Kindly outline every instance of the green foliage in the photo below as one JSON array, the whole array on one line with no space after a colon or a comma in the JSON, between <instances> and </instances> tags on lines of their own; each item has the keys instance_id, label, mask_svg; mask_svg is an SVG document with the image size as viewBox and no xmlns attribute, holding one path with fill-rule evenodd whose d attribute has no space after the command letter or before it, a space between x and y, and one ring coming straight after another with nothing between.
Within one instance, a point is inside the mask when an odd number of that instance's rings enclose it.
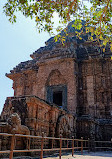
<instances>
[{"instance_id":1,"label":"green foliage","mask_svg":"<svg viewBox=\"0 0 112 159\"><path fill-rule=\"evenodd\" d=\"M105 48L108 42L109 43L112 51L112 0L83 0L7 0L7 2L4 6L4 13L9 17L9 21L12 23L16 22L17 17L16 16L16 12L22 12L22 14L26 17L30 17L31 19L35 19L36 25L40 33L43 30L48 32L53 35L54 23L54 13L58 13L60 26L57 27L55 31L60 32L66 24L74 19L76 20L72 26L73 27L77 30L76 34L80 39L81 35L86 33L90 33L90 36L88 40L97 41L104 41L99 45L105 49ZM86 21L85 28L85 32L82 25L81 20L85 20ZM63 37L56 37L55 40L61 38L63 45L66 39ZM91 3L90 7L86 5L89 1ZM65 29L65 33L67 34L66 31Z\"/></svg>"}]
</instances>

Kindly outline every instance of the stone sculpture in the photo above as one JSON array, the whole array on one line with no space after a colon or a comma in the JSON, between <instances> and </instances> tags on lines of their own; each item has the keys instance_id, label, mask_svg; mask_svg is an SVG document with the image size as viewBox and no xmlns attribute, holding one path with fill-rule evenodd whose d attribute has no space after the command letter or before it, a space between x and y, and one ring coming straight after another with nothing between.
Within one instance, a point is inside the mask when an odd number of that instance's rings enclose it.
<instances>
[{"instance_id":1,"label":"stone sculpture","mask_svg":"<svg viewBox=\"0 0 112 159\"><path fill-rule=\"evenodd\" d=\"M28 127L27 127L23 125L21 125L21 120L18 114L17 113L13 113L9 119L8 122L12 121L11 122L10 124L11 126L11 133L13 134L17 134L30 135L30 131L29 131Z\"/></svg>"},{"instance_id":2,"label":"stone sculpture","mask_svg":"<svg viewBox=\"0 0 112 159\"><path fill-rule=\"evenodd\" d=\"M8 119L7 122L4 122L0 124L0 132L12 134L17 134L30 135L30 132L27 126L21 125L21 119L17 113L13 113ZM19 141L20 143L20 141L25 143L26 144L23 144L27 146L24 146L28 148L29 138L25 138L21 137L19 139L19 136L16 140L15 146L16 144L17 148L22 146L20 145L24 145L21 143L19 146L18 142ZM1 146L2 146L5 144L1 142ZM6 141L4 142L9 142L7 141Z\"/></svg>"}]
</instances>

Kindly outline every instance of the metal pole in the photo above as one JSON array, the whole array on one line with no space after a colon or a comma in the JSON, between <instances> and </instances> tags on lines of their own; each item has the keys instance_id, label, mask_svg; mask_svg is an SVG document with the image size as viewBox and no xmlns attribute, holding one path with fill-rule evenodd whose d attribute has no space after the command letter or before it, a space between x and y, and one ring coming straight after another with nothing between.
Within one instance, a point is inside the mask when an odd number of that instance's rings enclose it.
<instances>
[{"instance_id":1,"label":"metal pole","mask_svg":"<svg viewBox=\"0 0 112 159\"><path fill-rule=\"evenodd\" d=\"M28 150L30 150L30 137L27 138L28 146Z\"/></svg>"},{"instance_id":2,"label":"metal pole","mask_svg":"<svg viewBox=\"0 0 112 159\"><path fill-rule=\"evenodd\" d=\"M61 154L62 142L62 135L60 133L60 148L59 155L59 159L61 159Z\"/></svg>"},{"instance_id":3,"label":"metal pole","mask_svg":"<svg viewBox=\"0 0 112 159\"><path fill-rule=\"evenodd\" d=\"M83 156L83 141L81 141L81 153ZM83 140L83 137L81 137L81 140Z\"/></svg>"},{"instance_id":4,"label":"metal pole","mask_svg":"<svg viewBox=\"0 0 112 159\"><path fill-rule=\"evenodd\" d=\"M11 139L11 143L10 154L9 159L13 159L13 152L15 145L15 135L13 135Z\"/></svg>"},{"instance_id":5,"label":"metal pole","mask_svg":"<svg viewBox=\"0 0 112 159\"><path fill-rule=\"evenodd\" d=\"M53 150L54 139L52 139L52 148Z\"/></svg>"},{"instance_id":6,"label":"metal pole","mask_svg":"<svg viewBox=\"0 0 112 159\"><path fill-rule=\"evenodd\" d=\"M42 132L41 145L41 150L40 159L43 159L43 152L44 140L44 132Z\"/></svg>"},{"instance_id":7,"label":"metal pole","mask_svg":"<svg viewBox=\"0 0 112 159\"><path fill-rule=\"evenodd\" d=\"M72 143L72 157L74 154L74 136L71 138L73 138Z\"/></svg>"},{"instance_id":8,"label":"metal pole","mask_svg":"<svg viewBox=\"0 0 112 159\"><path fill-rule=\"evenodd\" d=\"M90 139L88 137L88 154L90 151Z\"/></svg>"}]
</instances>

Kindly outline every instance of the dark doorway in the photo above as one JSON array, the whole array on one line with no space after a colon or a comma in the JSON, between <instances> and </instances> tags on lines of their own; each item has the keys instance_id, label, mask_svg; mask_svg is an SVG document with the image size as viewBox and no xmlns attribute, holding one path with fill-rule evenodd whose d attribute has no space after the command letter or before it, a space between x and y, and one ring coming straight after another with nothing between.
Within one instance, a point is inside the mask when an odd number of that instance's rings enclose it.
<instances>
[{"instance_id":1,"label":"dark doorway","mask_svg":"<svg viewBox=\"0 0 112 159\"><path fill-rule=\"evenodd\" d=\"M59 106L62 106L62 91L55 91L57 92L53 92L53 103Z\"/></svg>"},{"instance_id":2,"label":"dark doorway","mask_svg":"<svg viewBox=\"0 0 112 159\"><path fill-rule=\"evenodd\" d=\"M46 95L47 98L46 99L49 104L53 104L53 103L59 106L60 107L61 107L66 110L67 110L67 86L65 85L58 85L54 86L47 86L47 95L46 93L47 97Z\"/></svg>"}]
</instances>

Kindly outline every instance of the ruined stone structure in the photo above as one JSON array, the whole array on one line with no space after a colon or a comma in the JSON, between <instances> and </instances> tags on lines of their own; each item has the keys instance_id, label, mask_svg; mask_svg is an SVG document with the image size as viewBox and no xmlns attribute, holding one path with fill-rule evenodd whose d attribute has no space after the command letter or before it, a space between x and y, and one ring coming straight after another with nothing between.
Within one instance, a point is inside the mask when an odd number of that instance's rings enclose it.
<instances>
[{"instance_id":1,"label":"ruined stone structure","mask_svg":"<svg viewBox=\"0 0 112 159\"><path fill-rule=\"evenodd\" d=\"M32 60L24 62L22 62L7 74L5 75L9 78L13 80L14 97L7 97L1 116L1 120L6 120L13 112L17 112L20 116L23 124L29 127L31 135L41 135L42 132L46 132L46 136L53 136L58 137L60 133L65 137L70 137L73 135L78 138L82 137L100 140L110 140L112 137L112 62L110 58L111 53L108 45L104 54L99 47L96 42L87 42L87 34L82 36L81 40L77 38L75 34L75 30L72 26L73 22L68 25L67 29L68 35L65 40L65 46L59 41L55 42L53 37L48 40L45 47L41 47L31 55ZM62 37L64 34L64 30L61 33Z\"/></svg>"}]
</instances>

